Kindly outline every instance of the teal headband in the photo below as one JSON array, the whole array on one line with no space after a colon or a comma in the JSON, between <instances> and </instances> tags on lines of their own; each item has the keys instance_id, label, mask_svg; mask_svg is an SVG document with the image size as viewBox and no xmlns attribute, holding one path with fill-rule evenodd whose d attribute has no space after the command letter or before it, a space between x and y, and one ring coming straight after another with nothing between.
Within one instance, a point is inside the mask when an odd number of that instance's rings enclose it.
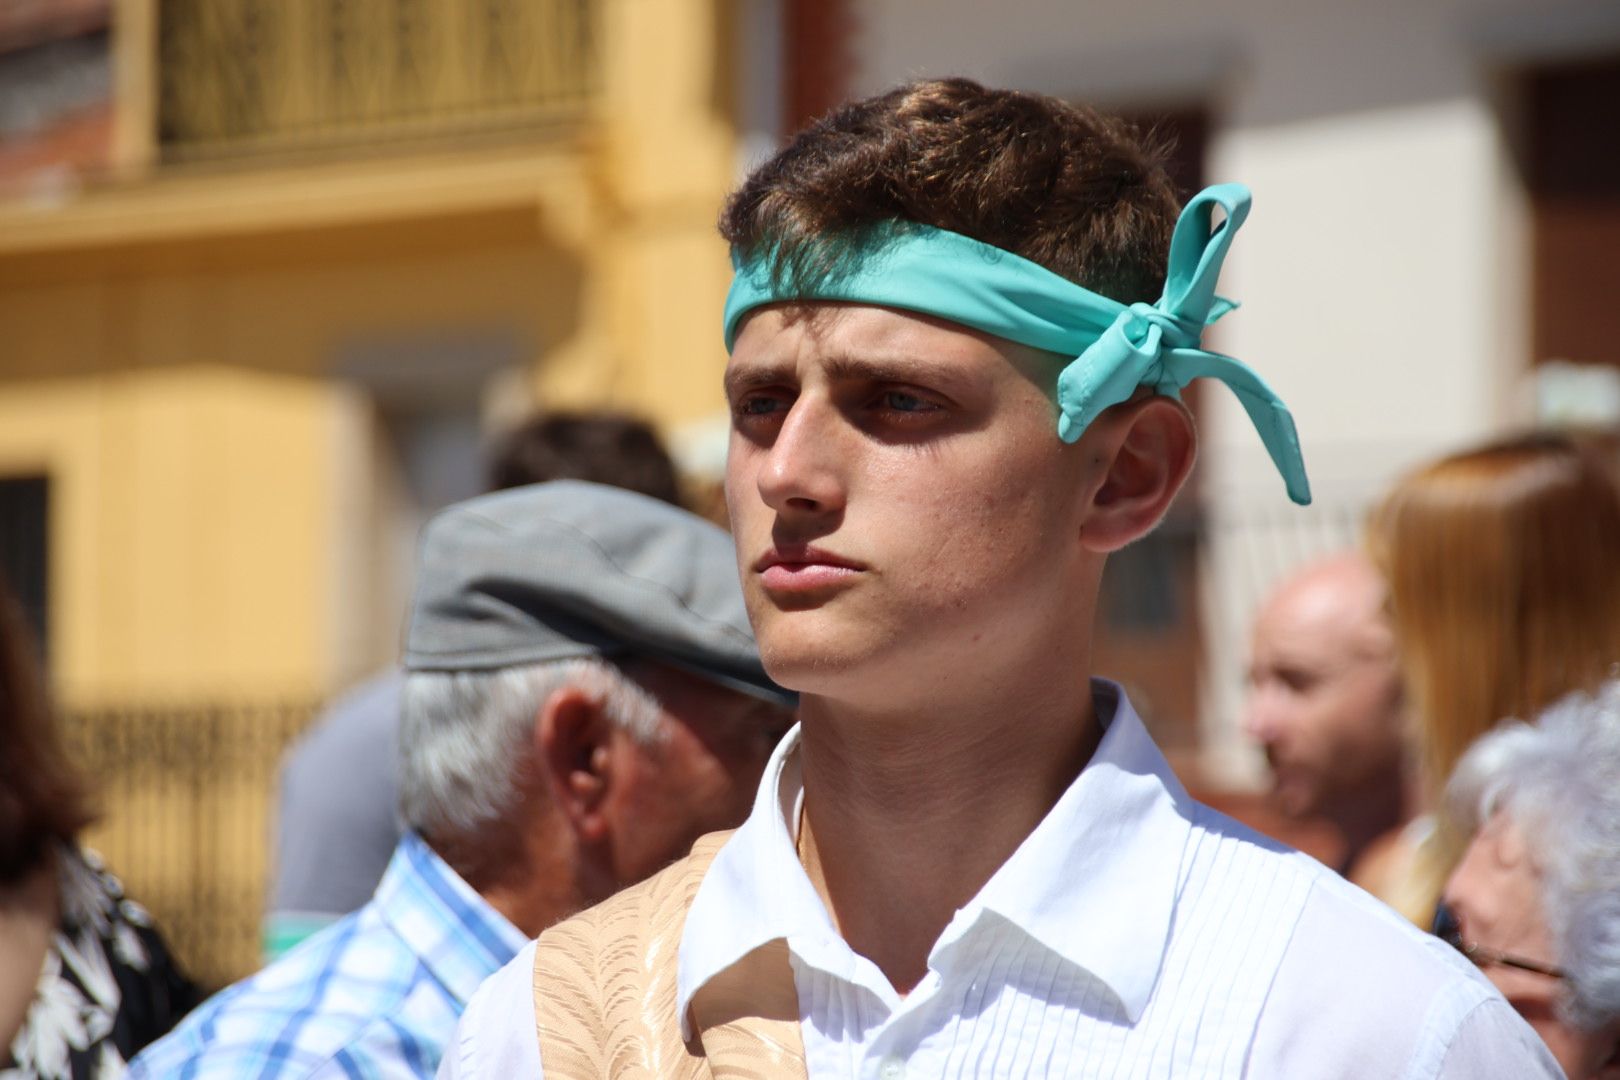
<instances>
[{"instance_id":1,"label":"teal headband","mask_svg":"<svg viewBox=\"0 0 1620 1080\"><path fill-rule=\"evenodd\" d=\"M925 313L1038 349L1075 357L1057 379L1058 436L1071 444L1104 409L1129 399L1140 385L1174 398L1193 378L1212 377L1223 381L1241 401L1296 504L1309 504L1310 491L1295 425L1287 407L1261 378L1241 361L1200 348L1203 329L1237 306L1215 294L1216 281L1232 238L1248 214L1252 196L1244 185L1227 184L1206 188L1186 205L1173 232L1164 296L1155 304L1123 304L1090 291L1023 257L959 234L910 222L882 234L846 267L799 288L775 280L768 250L749 260L738 260L724 315L726 349L732 349L743 317L758 306L787 301L821 300L863 303ZM1223 208L1226 220L1212 230L1214 208Z\"/></svg>"}]
</instances>

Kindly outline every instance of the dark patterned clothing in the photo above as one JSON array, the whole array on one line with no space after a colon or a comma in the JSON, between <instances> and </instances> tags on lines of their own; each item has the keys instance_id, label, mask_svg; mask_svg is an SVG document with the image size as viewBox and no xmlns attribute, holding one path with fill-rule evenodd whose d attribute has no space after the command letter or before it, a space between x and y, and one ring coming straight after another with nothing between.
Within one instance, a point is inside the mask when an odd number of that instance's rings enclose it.
<instances>
[{"instance_id":1,"label":"dark patterned clothing","mask_svg":"<svg viewBox=\"0 0 1620 1080\"><path fill-rule=\"evenodd\" d=\"M0 1069L0 1080L102 1080L123 1075L130 1057L166 1032L200 999L198 988L181 974L146 911L123 894L122 886L91 852L68 848L60 854L61 922L48 950L28 1015L10 1048L9 1060Z\"/></svg>"}]
</instances>

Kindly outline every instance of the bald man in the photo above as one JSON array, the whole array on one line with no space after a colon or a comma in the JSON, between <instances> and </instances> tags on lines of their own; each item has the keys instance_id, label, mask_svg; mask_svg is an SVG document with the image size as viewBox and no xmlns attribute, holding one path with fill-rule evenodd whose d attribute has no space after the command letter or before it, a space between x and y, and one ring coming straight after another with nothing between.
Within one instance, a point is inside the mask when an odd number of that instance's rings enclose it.
<instances>
[{"instance_id":1,"label":"bald man","mask_svg":"<svg viewBox=\"0 0 1620 1080\"><path fill-rule=\"evenodd\" d=\"M1411 816L1401 686L1392 632L1384 616L1385 586L1375 569L1360 555L1343 555L1310 565L1283 582L1263 605L1253 630L1246 731L1264 747L1272 772L1274 798L1288 816L1325 819L1339 830L1347 843L1340 871L1371 887L1379 873L1380 838L1393 837Z\"/></svg>"}]
</instances>

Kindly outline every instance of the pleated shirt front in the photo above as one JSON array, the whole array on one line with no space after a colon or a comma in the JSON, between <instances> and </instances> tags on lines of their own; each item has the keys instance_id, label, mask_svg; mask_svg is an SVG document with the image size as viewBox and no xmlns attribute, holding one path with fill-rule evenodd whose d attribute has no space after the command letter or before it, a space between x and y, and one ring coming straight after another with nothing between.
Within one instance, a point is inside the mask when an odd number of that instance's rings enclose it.
<instances>
[{"instance_id":1,"label":"pleated shirt front","mask_svg":"<svg viewBox=\"0 0 1620 1080\"><path fill-rule=\"evenodd\" d=\"M714 860L689 913L680 950L677 1007L681 1016L700 985L757 946L781 937L790 948L810 1078L1104 1077L1557 1077L1556 1068L1530 1030L1482 977L1451 950L1308 858L1253 833L1187 796L1118 686L1098 680L1094 697L1106 731L1095 756L1049 814L939 937L923 981L902 998L873 964L847 947L798 861L794 834L802 795L793 735L770 762L751 817Z\"/></svg>"}]
</instances>

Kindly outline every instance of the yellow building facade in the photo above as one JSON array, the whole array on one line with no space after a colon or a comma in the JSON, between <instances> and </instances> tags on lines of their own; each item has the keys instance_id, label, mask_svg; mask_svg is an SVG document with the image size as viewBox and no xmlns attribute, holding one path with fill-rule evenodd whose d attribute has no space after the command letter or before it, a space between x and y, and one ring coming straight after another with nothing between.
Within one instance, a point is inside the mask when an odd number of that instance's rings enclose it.
<instances>
[{"instance_id":1,"label":"yellow building facade","mask_svg":"<svg viewBox=\"0 0 1620 1080\"><path fill-rule=\"evenodd\" d=\"M324 134L292 129L249 144L163 142L164 95L220 93L218 78L164 79L165 20L273 5L125 0L113 8L117 169L82 188L36 193L0 204L0 475L41 473L49 479L50 655L58 694L75 706L157 699L318 698L386 661L397 642L398 563L409 556L391 505L403 480L391 458L385 412L402 392L413 416L444 396L469 401L485 427L537 407L610 405L645 414L669 430L720 408L717 319L729 271L712 223L734 171L726 0L604 0L503 5L541 18L527 32L555 31L558 12L583 23L586 56L568 55L568 91L510 122L471 95L437 92L451 101L422 131L404 130L385 100ZM417 28L418 43L468 60L444 40L495 5L414 6L443 25ZM331 67L307 26L280 43L283 73ZM346 5L382 19L410 5L371 0ZM289 0L278 9L310 17L334 4ZM528 65L544 65L547 47L524 47Z\"/></svg>"},{"instance_id":2,"label":"yellow building facade","mask_svg":"<svg viewBox=\"0 0 1620 1080\"><path fill-rule=\"evenodd\" d=\"M471 5L368 0L111 0L106 30L112 117L109 168L77 178L54 174L0 196L0 480L45 481L46 652L69 746L96 786L105 815L87 839L153 910L193 973L217 986L256 965L278 754L321 701L396 658L417 525L433 506L476 490L480 440L535 408L607 406L644 415L672 433L721 409L719 313L730 272L713 220L734 175L733 16L728 0L491 0Z\"/></svg>"}]
</instances>

